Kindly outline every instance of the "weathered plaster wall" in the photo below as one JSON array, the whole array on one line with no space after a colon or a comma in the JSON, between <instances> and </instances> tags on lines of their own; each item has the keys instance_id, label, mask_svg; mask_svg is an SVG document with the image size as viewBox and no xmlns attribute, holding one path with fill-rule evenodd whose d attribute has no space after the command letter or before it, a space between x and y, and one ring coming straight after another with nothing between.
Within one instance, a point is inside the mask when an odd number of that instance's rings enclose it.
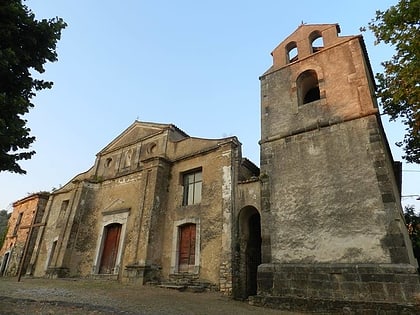
<instances>
[{"instance_id":1,"label":"weathered plaster wall","mask_svg":"<svg viewBox=\"0 0 420 315\"><path fill-rule=\"evenodd\" d=\"M230 242L231 232L230 219L232 208L232 187L236 174L235 168L232 164L236 158L236 144L229 143L221 147L207 145L207 149L212 147L211 151L205 150L204 144L208 141L193 139L193 147L204 151L200 155L190 155L191 151L179 151L183 145L177 144L177 151L181 158L177 160L172 166L168 188L168 210L163 233L165 240L171 240L164 243L162 259L162 273L166 275L176 272L174 264L174 259L177 241L174 237L177 237L176 228L181 223L199 223L200 229L200 248L199 277L201 281L207 281L219 285L219 278L224 278L223 283L224 289L231 290L231 280L226 275L231 272L230 266L231 256ZM201 168L203 182L201 203L196 205L182 206L182 174L190 170ZM224 270L223 275L219 274L220 265Z\"/></svg>"},{"instance_id":2,"label":"weathered plaster wall","mask_svg":"<svg viewBox=\"0 0 420 315\"><path fill-rule=\"evenodd\" d=\"M76 213L82 187L79 181L75 181L67 184L57 191L51 194L46 207L42 220L43 226L41 226L37 237L34 249L34 253L31 258L31 264L34 265L34 276L44 276L47 272L49 267L53 268L57 266L68 268L68 266L63 266L63 260L64 252L67 246L68 234L72 227L74 217Z\"/></svg>"},{"instance_id":3,"label":"weathered plaster wall","mask_svg":"<svg viewBox=\"0 0 420 315\"><path fill-rule=\"evenodd\" d=\"M237 194L236 203L237 215L240 210L246 206L252 206L256 208L256 209L260 209L261 205L260 195L261 191L261 183L258 177L249 181L240 183L237 187L238 192Z\"/></svg>"},{"instance_id":4,"label":"weathered plaster wall","mask_svg":"<svg viewBox=\"0 0 420 315\"><path fill-rule=\"evenodd\" d=\"M389 213L384 204L371 157L371 149L369 145L369 118L364 118L280 140L271 147L273 157L276 161L276 169L272 168L268 174L272 199L271 208L268 214L270 224L273 261L284 262L368 262L391 263L390 251L383 244L387 233L389 222L400 218L397 211ZM282 172L282 177L274 177L275 172Z\"/></svg>"}]
</instances>

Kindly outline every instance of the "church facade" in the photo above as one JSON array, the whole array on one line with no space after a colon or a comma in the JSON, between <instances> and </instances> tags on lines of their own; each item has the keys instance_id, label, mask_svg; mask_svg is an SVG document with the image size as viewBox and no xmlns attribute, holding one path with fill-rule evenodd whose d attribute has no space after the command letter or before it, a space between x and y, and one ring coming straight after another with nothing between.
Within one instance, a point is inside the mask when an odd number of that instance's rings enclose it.
<instances>
[{"instance_id":1,"label":"church facade","mask_svg":"<svg viewBox=\"0 0 420 315\"><path fill-rule=\"evenodd\" d=\"M215 140L192 138L174 125L142 122L136 121L126 130L99 153L92 168L86 172L78 175L67 184L51 194L44 217L45 224L37 240L37 253L33 256L34 276L65 277L104 277L139 283L154 282L184 282L204 285L228 292L232 292L232 274L234 255L232 248L233 233L237 227L234 218L243 207L257 207L259 198L258 179L259 169L251 162L241 157L241 143L234 137ZM236 197L238 193L248 196L241 199ZM237 200L244 200L241 206Z\"/></svg>"}]
</instances>

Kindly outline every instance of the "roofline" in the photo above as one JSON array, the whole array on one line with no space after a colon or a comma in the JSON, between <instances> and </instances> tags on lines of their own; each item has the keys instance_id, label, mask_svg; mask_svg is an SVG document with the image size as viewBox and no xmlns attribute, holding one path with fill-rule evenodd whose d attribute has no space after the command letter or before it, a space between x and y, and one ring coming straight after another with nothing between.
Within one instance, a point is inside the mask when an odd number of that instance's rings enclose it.
<instances>
[{"instance_id":1,"label":"roofline","mask_svg":"<svg viewBox=\"0 0 420 315\"><path fill-rule=\"evenodd\" d=\"M377 88L377 87L374 74L373 71L369 58L365 42L363 37L360 33L360 35L354 36L359 38L360 45L361 45L364 56L366 61L366 65L368 69L369 74L372 80L373 85L375 92Z\"/></svg>"},{"instance_id":2,"label":"roofline","mask_svg":"<svg viewBox=\"0 0 420 315\"><path fill-rule=\"evenodd\" d=\"M243 157L242 160L242 164L247 165L253 168L255 169L253 170L257 170L260 171L260 168L253 162L249 159L245 157Z\"/></svg>"},{"instance_id":3,"label":"roofline","mask_svg":"<svg viewBox=\"0 0 420 315\"><path fill-rule=\"evenodd\" d=\"M154 125L158 125L167 129L174 129L179 132L186 137L190 137L187 133L172 123L159 123L147 121L141 121L136 119L132 125L136 123L140 123ZM132 126L130 125L126 130L130 128ZM121 133L124 133L125 129L124 131Z\"/></svg>"},{"instance_id":4,"label":"roofline","mask_svg":"<svg viewBox=\"0 0 420 315\"><path fill-rule=\"evenodd\" d=\"M136 119L133 123L121 132L110 142L97 153L96 156L100 156L103 152L107 150L108 147L122 137L126 132L132 128L137 124L143 124L153 126L157 126L163 129L150 136L147 137L149 137L162 132L164 130L174 130L180 133L185 137L190 137L187 133L182 130L175 125L174 124L158 123L145 121L141 121Z\"/></svg>"},{"instance_id":5,"label":"roofline","mask_svg":"<svg viewBox=\"0 0 420 315\"><path fill-rule=\"evenodd\" d=\"M25 197L14 202L13 202L12 206L14 207L19 205L32 199L34 199L38 197L40 199L48 199L50 195L50 192L44 191L39 191L41 192L33 193L31 194L26 197Z\"/></svg>"}]
</instances>

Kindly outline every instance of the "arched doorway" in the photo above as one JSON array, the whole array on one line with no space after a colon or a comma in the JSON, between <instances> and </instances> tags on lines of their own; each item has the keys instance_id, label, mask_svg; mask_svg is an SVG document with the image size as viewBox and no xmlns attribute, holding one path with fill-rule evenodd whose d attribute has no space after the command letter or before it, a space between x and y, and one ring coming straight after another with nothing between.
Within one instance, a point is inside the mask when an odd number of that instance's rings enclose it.
<instances>
[{"instance_id":1,"label":"arched doorway","mask_svg":"<svg viewBox=\"0 0 420 315\"><path fill-rule=\"evenodd\" d=\"M259 212L253 207L246 207L241 210L239 217L239 255L240 259L239 266L240 279L239 283L240 289L240 294L241 298L246 298L257 293L257 271L258 267L261 263L261 221Z\"/></svg>"},{"instance_id":2,"label":"arched doorway","mask_svg":"<svg viewBox=\"0 0 420 315\"><path fill-rule=\"evenodd\" d=\"M261 263L261 229L260 216L258 212L250 216L249 221L248 219L249 231L250 231L245 254L247 261L247 295L255 295L257 292L257 271L258 267Z\"/></svg>"}]
</instances>

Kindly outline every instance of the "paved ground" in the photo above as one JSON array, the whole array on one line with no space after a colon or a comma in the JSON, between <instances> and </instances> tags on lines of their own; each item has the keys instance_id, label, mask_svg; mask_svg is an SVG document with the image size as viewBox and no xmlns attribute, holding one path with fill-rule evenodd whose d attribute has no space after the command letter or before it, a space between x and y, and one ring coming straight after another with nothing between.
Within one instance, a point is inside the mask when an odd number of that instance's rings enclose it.
<instances>
[{"instance_id":1,"label":"paved ground","mask_svg":"<svg viewBox=\"0 0 420 315\"><path fill-rule=\"evenodd\" d=\"M5 315L19 314L78 315L85 314L89 315L132 314L157 315L179 315L183 314L216 315L232 314L236 315L261 314L268 315L281 314L286 315L299 314L252 306L245 302L235 301L217 292L194 293L190 292L180 292L176 290L146 286L125 285L114 281L106 280L54 279L56 280L22 278L20 282L15 278L0 277L0 314Z\"/></svg>"}]
</instances>

